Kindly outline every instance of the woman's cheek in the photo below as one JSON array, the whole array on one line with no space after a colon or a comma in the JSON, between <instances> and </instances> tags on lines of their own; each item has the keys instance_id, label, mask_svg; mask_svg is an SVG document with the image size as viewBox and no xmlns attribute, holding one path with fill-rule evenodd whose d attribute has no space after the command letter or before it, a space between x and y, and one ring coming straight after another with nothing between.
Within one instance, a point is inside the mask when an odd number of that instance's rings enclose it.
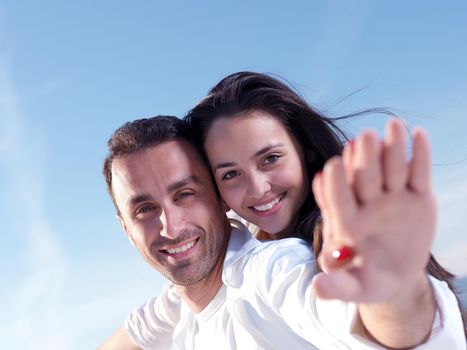
<instances>
[{"instance_id":1,"label":"woman's cheek","mask_svg":"<svg viewBox=\"0 0 467 350\"><path fill-rule=\"evenodd\" d=\"M223 187L219 187L219 189L221 196L225 202L229 207L235 211L236 210L241 207L241 200L242 196L241 192L241 188L238 188L238 186L233 187L221 186Z\"/></svg>"}]
</instances>

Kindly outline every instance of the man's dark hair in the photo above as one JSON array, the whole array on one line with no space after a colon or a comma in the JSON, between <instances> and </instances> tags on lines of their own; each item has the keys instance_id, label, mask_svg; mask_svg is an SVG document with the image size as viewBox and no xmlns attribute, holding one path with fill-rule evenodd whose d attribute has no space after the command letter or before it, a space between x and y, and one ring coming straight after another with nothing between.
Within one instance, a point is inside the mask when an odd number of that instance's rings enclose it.
<instances>
[{"instance_id":1,"label":"man's dark hair","mask_svg":"<svg viewBox=\"0 0 467 350\"><path fill-rule=\"evenodd\" d=\"M199 155L201 160L206 161L203 153L190 135L189 129L185 121L174 116L167 116L160 115L149 118L140 119L126 123L115 131L108 142L108 154L104 161L103 168L103 174L105 178L108 191L111 197L118 214L119 210L114 197L112 189L112 164L115 159L165 142L183 139L188 142L195 148Z\"/></svg>"}]
</instances>

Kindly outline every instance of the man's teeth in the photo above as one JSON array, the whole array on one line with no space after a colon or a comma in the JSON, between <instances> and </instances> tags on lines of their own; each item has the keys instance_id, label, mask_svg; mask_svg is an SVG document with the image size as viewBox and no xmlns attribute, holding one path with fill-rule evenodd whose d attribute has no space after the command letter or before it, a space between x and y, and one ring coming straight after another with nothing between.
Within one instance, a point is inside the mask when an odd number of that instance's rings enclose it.
<instances>
[{"instance_id":1,"label":"man's teeth","mask_svg":"<svg viewBox=\"0 0 467 350\"><path fill-rule=\"evenodd\" d=\"M175 254L183 252L189 249L194 246L195 242L196 241L192 241L180 247L179 247L172 249L167 249L167 252L170 254Z\"/></svg>"},{"instance_id":2,"label":"man's teeth","mask_svg":"<svg viewBox=\"0 0 467 350\"><path fill-rule=\"evenodd\" d=\"M264 205L258 206L253 206L254 209L258 211L266 211L270 209L276 205L281 199L281 197L277 197L277 198L270 202Z\"/></svg>"}]
</instances>

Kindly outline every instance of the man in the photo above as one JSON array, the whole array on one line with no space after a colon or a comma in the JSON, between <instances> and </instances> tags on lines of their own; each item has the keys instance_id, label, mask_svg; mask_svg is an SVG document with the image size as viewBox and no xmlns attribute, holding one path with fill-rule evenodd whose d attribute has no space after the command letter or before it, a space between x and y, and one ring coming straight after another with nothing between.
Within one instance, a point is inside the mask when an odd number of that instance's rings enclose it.
<instances>
[{"instance_id":1,"label":"man","mask_svg":"<svg viewBox=\"0 0 467 350\"><path fill-rule=\"evenodd\" d=\"M363 267L355 265L350 271L356 271L357 282L323 258L322 263L330 273L320 277L312 288L315 261L307 244L297 238L265 243L258 242L241 226L230 226L225 213L226 209L216 191L208 168L201 153L191 141L184 122L174 117L159 116L126 124L116 132L109 142L110 153L104 164L104 173L122 228L147 262L172 282L166 309L151 309L154 304L134 315L127 329L121 328L100 349L139 349L143 346L164 349L171 347L183 349L282 349L289 348L352 349L379 348L378 341L390 347L407 347L430 341L425 345L461 348L460 315L446 306L454 299L445 286L432 281L435 291L434 296L428 283L416 290L403 288L396 298L388 299L376 284L375 273L364 268L370 263L364 261ZM315 186L325 222L329 219L345 221L345 205L352 194L339 172L341 162L337 159L327 167ZM372 242L382 239L369 237L370 244L352 241L351 235L335 225L325 227L333 233L325 235L325 246L331 247L336 242L355 243L361 257L372 248ZM316 299L314 292L326 297L333 294L326 289L340 284L334 279L335 274L352 284L341 299L362 301L358 304ZM442 327L433 322L436 306L435 297L445 323ZM328 193L336 187L349 198L333 198ZM372 298L380 303L374 305L362 304ZM359 300L355 293L359 287L363 297ZM148 323L157 322L162 318L161 324L155 326Z\"/></svg>"}]
</instances>

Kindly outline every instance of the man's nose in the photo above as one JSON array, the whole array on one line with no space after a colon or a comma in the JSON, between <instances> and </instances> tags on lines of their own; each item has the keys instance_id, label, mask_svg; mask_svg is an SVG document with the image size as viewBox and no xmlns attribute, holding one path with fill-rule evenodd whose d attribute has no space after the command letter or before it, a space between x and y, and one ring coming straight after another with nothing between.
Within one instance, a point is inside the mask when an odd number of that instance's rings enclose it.
<instances>
[{"instance_id":1,"label":"man's nose","mask_svg":"<svg viewBox=\"0 0 467 350\"><path fill-rule=\"evenodd\" d=\"M160 219L162 224L161 235L168 238L173 239L177 237L181 229L182 225L182 216L177 209L167 209L162 211Z\"/></svg>"}]
</instances>

